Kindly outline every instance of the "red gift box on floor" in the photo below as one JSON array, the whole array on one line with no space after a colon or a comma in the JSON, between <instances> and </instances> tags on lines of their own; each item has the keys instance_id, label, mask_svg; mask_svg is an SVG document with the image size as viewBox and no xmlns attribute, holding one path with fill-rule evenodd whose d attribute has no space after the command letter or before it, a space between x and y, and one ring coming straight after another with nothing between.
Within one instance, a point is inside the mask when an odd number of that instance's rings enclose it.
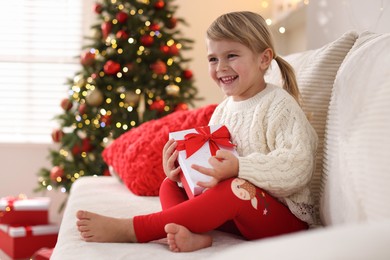
<instances>
[{"instance_id":1,"label":"red gift box on floor","mask_svg":"<svg viewBox=\"0 0 390 260\"><path fill-rule=\"evenodd\" d=\"M0 199L0 224L15 225L45 225L49 223L49 219L48 212L50 202L50 198L45 197L27 198L19 196L20 197L6 197Z\"/></svg>"},{"instance_id":2,"label":"red gift box on floor","mask_svg":"<svg viewBox=\"0 0 390 260\"><path fill-rule=\"evenodd\" d=\"M12 226L0 224L0 249L13 258L29 258L39 249L46 247L54 247L56 243L59 229L59 225L48 225L26 226Z\"/></svg>"},{"instance_id":3,"label":"red gift box on floor","mask_svg":"<svg viewBox=\"0 0 390 260\"><path fill-rule=\"evenodd\" d=\"M169 134L169 139L175 139L178 143L177 150L179 150L178 161L182 170L181 181L189 199L201 194L205 189L197 185L197 182L202 181L207 182L211 180L211 177L203 174L191 168L191 164L196 164L204 167L211 168L208 160L210 157L215 155L216 151L220 149L227 150L238 156L233 144L230 141L230 134L228 130L225 126L217 125L212 125L174 132Z\"/></svg>"}]
</instances>

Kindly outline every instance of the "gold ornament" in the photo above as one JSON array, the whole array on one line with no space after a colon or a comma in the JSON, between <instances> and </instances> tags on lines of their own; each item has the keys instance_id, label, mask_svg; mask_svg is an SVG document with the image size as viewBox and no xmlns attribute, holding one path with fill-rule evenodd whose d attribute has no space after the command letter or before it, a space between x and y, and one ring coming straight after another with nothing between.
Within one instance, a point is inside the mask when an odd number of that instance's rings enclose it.
<instances>
[{"instance_id":1,"label":"gold ornament","mask_svg":"<svg viewBox=\"0 0 390 260\"><path fill-rule=\"evenodd\" d=\"M106 54L110 56L114 55L116 52L112 47L108 47L106 50Z\"/></svg>"},{"instance_id":2,"label":"gold ornament","mask_svg":"<svg viewBox=\"0 0 390 260\"><path fill-rule=\"evenodd\" d=\"M167 94L171 96L178 96L180 91L180 87L174 84L169 84L165 89Z\"/></svg>"},{"instance_id":3,"label":"gold ornament","mask_svg":"<svg viewBox=\"0 0 390 260\"><path fill-rule=\"evenodd\" d=\"M125 95L124 101L131 106L133 106L137 105L140 99L140 95L139 95L132 91L127 91L126 90Z\"/></svg>"},{"instance_id":4,"label":"gold ornament","mask_svg":"<svg viewBox=\"0 0 390 260\"><path fill-rule=\"evenodd\" d=\"M103 94L100 90L96 89L95 89L93 90L92 90L87 93L86 100L87 104L93 106L98 106L102 104L103 100L104 99Z\"/></svg>"}]
</instances>

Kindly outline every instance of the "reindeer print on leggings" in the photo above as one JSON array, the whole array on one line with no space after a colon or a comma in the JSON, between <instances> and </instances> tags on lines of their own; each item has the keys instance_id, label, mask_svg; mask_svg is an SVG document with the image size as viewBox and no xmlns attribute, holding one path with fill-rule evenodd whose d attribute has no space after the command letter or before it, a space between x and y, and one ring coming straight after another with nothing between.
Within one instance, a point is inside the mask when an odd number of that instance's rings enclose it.
<instances>
[{"instance_id":1,"label":"reindeer print on leggings","mask_svg":"<svg viewBox=\"0 0 390 260\"><path fill-rule=\"evenodd\" d=\"M257 191L256 187L254 185L247 181L239 178L236 178L232 181L231 186L232 190L235 195L239 198L243 200L248 200L250 201L252 206L253 206L257 211L260 204L264 204L263 215L267 215L268 213L268 204L266 201L266 194L262 191Z\"/></svg>"}]
</instances>

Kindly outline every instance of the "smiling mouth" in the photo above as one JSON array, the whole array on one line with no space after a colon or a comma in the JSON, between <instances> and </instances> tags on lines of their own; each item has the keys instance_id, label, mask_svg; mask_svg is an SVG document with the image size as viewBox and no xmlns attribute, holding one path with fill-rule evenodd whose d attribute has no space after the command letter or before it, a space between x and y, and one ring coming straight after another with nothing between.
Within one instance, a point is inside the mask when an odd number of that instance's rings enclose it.
<instances>
[{"instance_id":1,"label":"smiling mouth","mask_svg":"<svg viewBox=\"0 0 390 260\"><path fill-rule=\"evenodd\" d=\"M225 77L220 77L219 80L224 84L229 84L231 83L239 77L237 76L229 76Z\"/></svg>"}]
</instances>

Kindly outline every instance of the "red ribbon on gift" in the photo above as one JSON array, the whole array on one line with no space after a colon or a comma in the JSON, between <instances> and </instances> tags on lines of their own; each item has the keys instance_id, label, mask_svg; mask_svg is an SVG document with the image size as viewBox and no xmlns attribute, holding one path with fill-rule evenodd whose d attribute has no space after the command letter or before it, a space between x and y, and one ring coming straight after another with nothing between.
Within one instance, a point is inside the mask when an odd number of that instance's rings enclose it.
<instances>
[{"instance_id":1,"label":"red ribbon on gift","mask_svg":"<svg viewBox=\"0 0 390 260\"><path fill-rule=\"evenodd\" d=\"M181 151L185 149L187 158L188 158L201 148L206 142L209 142L209 148L212 156L215 156L217 151L220 149L219 145L227 147L234 147L235 145L230 142L230 134L226 126L222 126L218 129L212 133L210 133L210 129L209 125L204 127L199 127L194 129L198 132L196 133L190 133L185 135L183 140L178 140L177 150Z\"/></svg>"},{"instance_id":2,"label":"red ribbon on gift","mask_svg":"<svg viewBox=\"0 0 390 260\"><path fill-rule=\"evenodd\" d=\"M33 236L33 230L32 226L24 226L14 225L10 225L8 228L7 233L9 233L9 230L12 228L17 228L21 227L24 228L24 229L26 233L26 237L29 237Z\"/></svg>"},{"instance_id":3,"label":"red ribbon on gift","mask_svg":"<svg viewBox=\"0 0 390 260\"><path fill-rule=\"evenodd\" d=\"M14 203L17 201L22 200L28 198L25 195L21 194L17 197L11 196L9 196L5 197L5 199L7 203L6 207L6 211L10 211L14 210Z\"/></svg>"},{"instance_id":4,"label":"red ribbon on gift","mask_svg":"<svg viewBox=\"0 0 390 260\"><path fill-rule=\"evenodd\" d=\"M33 234L32 226L25 226L26 236L27 237L34 235Z\"/></svg>"},{"instance_id":5,"label":"red ribbon on gift","mask_svg":"<svg viewBox=\"0 0 390 260\"><path fill-rule=\"evenodd\" d=\"M7 202L7 206L9 209L9 211L12 211L14 208L14 202L18 200L19 200L19 198L8 196L10 197L6 197L5 199Z\"/></svg>"}]
</instances>

